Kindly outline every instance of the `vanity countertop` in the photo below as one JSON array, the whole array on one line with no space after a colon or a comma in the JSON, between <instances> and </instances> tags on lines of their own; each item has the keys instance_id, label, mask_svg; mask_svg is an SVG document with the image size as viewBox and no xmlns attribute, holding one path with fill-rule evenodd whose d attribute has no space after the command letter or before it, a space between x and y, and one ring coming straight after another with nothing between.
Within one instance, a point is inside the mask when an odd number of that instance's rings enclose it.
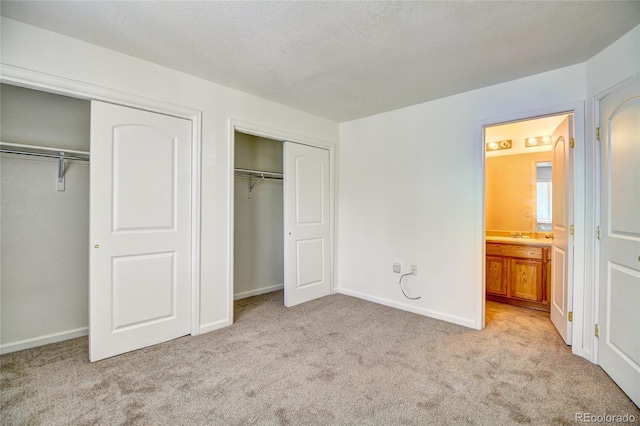
<instances>
[{"instance_id":1,"label":"vanity countertop","mask_svg":"<svg viewBox=\"0 0 640 426\"><path fill-rule=\"evenodd\" d=\"M539 238L535 239L533 238L519 237L493 236L486 236L486 242L504 242L521 244L526 245L542 245L550 247L552 244L552 240L545 238Z\"/></svg>"}]
</instances>

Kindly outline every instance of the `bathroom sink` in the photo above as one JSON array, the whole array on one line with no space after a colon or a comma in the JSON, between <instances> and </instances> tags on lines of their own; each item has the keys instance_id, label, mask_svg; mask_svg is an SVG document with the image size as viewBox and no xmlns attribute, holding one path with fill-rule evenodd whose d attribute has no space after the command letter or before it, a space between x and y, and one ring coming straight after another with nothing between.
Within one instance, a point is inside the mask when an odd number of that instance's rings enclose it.
<instances>
[{"instance_id":1,"label":"bathroom sink","mask_svg":"<svg viewBox=\"0 0 640 426\"><path fill-rule=\"evenodd\" d=\"M552 244L552 239L540 238L536 239L527 237L518 237L496 236L486 236L486 242L506 242L522 244L531 244L551 246Z\"/></svg>"}]
</instances>

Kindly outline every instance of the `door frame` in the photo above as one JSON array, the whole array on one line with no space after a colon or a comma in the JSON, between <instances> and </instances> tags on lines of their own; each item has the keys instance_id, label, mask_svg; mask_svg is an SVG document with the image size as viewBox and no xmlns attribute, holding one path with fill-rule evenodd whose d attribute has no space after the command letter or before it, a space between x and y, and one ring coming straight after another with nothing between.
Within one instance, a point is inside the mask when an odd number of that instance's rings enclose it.
<instances>
[{"instance_id":1,"label":"door frame","mask_svg":"<svg viewBox=\"0 0 640 426\"><path fill-rule=\"evenodd\" d=\"M337 261L335 214L335 173L336 169L335 158L336 147L334 143L310 137L305 136L247 121L234 118L229 118L229 150L228 157L229 181L227 197L229 208L228 224L227 228L229 245L228 282L228 326L234 323L234 267L235 263L234 254L235 195L235 180L234 176L235 160L235 131L282 142L290 142L328 150L330 167L330 229L331 275L331 294L338 292L336 287Z\"/></svg>"},{"instance_id":2,"label":"door frame","mask_svg":"<svg viewBox=\"0 0 640 426\"><path fill-rule=\"evenodd\" d=\"M481 150L482 196L482 224L481 228L482 254L482 285L477 299L480 305L477 323L485 327L486 302L485 298L486 288L486 267L485 263L486 251L486 161L485 128L508 123L562 114L572 113L574 117L575 143L573 159L573 177L574 187L572 203L574 215L572 223L575 229L573 240L574 247L573 276L573 290L569 297L568 306L572 307L573 317L572 352L587 359L592 361L591 342L584 341L585 319L591 316L594 305L585 306L585 293L588 289L585 285L585 274L587 263L585 247L585 239L591 237L591 233L586 233L585 212L587 204L586 159L585 122L585 101L577 101L568 104L544 107L540 109L515 112L509 115L487 119L478 123L482 145ZM593 298L594 294L590 294L588 298ZM585 342L590 347L584 347Z\"/></svg>"},{"instance_id":3,"label":"door frame","mask_svg":"<svg viewBox=\"0 0 640 426\"><path fill-rule=\"evenodd\" d=\"M79 99L101 101L185 119L191 122L192 137L191 142L192 146L191 177L191 271L190 296L190 335L200 335L200 223L201 189L201 134L202 112L194 109L91 84L2 64L0 68L0 83L8 84Z\"/></svg>"}]
</instances>

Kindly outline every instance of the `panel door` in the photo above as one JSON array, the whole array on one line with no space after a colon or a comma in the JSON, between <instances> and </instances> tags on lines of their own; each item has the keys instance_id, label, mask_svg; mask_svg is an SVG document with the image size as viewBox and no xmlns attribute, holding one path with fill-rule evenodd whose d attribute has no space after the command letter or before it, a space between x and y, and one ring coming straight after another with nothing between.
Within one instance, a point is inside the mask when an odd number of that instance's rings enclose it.
<instances>
[{"instance_id":1,"label":"panel door","mask_svg":"<svg viewBox=\"0 0 640 426\"><path fill-rule=\"evenodd\" d=\"M633 401L640 407L640 76L636 75L600 101L601 153L601 192L600 196L601 230L599 269L599 331L598 348L600 365Z\"/></svg>"},{"instance_id":2,"label":"panel door","mask_svg":"<svg viewBox=\"0 0 640 426\"><path fill-rule=\"evenodd\" d=\"M331 258L330 213L330 167L328 150L308 146L289 142L284 143L284 206L285 276L284 280L285 298L285 306L289 307L330 294L332 265Z\"/></svg>"},{"instance_id":3,"label":"panel door","mask_svg":"<svg viewBox=\"0 0 640 426\"><path fill-rule=\"evenodd\" d=\"M568 116L552 133L552 219L553 245L551 251L551 287L550 316L552 322L565 342L570 346L572 327L567 313L571 310L573 247L569 231L570 225L573 217L572 206L572 152L570 146L570 142L573 136L573 129L572 116Z\"/></svg>"},{"instance_id":4,"label":"panel door","mask_svg":"<svg viewBox=\"0 0 640 426\"><path fill-rule=\"evenodd\" d=\"M486 292L493 295L507 296L506 274L507 264L505 258L486 255Z\"/></svg>"},{"instance_id":5,"label":"panel door","mask_svg":"<svg viewBox=\"0 0 640 426\"><path fill-rule=\"evenodd\" d=\"M115 105L93 101L91 107L90 233L90 360L95 361L186 335L190 333L191 228L191 121Z\"/></svg>"},{"instance_id":6,"label":"panel door","mask_svg":"<svg viewBox=\"0 0 640 426\"><path fill-rule=\"evenodd\" d=\"M508 296L520 299L534 301L542 301L542 295L541 291L542 283L542 263L538 261L521 259L509 259L509 283L511 287Z\"/></svg>"}]
</instances>

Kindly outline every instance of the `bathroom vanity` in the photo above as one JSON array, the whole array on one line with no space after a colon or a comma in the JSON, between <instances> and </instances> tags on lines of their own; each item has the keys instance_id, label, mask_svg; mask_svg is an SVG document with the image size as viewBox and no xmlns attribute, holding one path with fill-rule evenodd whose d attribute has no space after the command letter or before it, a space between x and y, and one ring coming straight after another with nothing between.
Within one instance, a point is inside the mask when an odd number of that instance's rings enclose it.
<instances>
[{"instance_id":1,"label":"bathroom vanity","mask_svg":"<svg viewBox=\"0 0 640 426\"><path fill-rule=\"evenodd\" d=\"M486 236L486 299L494 301L550 312L551 270L551 259L550 255L551 245L550 240Z\"/></svg>"}]
</instances>

